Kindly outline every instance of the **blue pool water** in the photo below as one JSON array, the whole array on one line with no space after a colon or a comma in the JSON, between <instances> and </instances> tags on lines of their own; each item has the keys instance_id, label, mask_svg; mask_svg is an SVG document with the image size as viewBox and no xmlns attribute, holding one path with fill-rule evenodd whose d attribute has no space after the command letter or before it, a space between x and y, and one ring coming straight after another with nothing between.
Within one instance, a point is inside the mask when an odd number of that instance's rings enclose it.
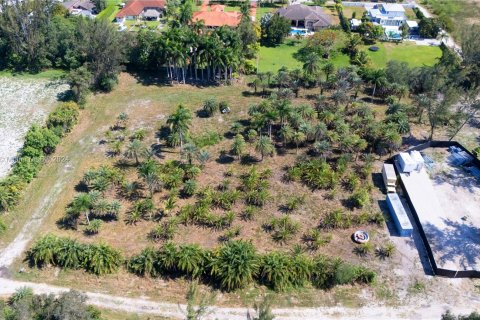
<instances>
[{"instance_id":1,"label":"blue pool water","mask_svg":"<svg viewBox=\"0 0 480 320\"><path fill-rule=\"evenodd\" d=\"M292 28L290 32L291 35L305 35L306 33L306 31L298 29L294 29Z\"/></svg>"}]
</instances>

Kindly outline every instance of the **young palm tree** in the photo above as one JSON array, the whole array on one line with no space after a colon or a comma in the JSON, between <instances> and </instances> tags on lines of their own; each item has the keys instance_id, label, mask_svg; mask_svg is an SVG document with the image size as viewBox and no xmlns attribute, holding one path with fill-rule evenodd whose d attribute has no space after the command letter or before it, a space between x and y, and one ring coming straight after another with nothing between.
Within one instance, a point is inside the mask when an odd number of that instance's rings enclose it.
<instances>
[{"instance_id":1,"label":"young palm tree","mask_svg":"<svg viewBox=\"0 0 480 320\"><path fill-rule=\"evenodd\" d=\"M85 253L85 266L87 270L95 274L100 275L106 274L113 273L122 265L123 261L123 257L119 251L105 244L101 244L97 245L90 245Z\"/></svg>"},{"instance_id":2,"label":"young palm tree","mask_svg":"<svg viewBox=\"0 0 480 320\"><path fill-rule=\"evenodd\" d=\"M212 276L213 276L218 280L221 287L227 290L232 290L244 287L252 282L259 270L259 259L254 246L249 242L241 240L230 241L220 247L218 251L212 259L210 266Z\"/></svg>"},{"instance_id":3,"label":"young palm tree","mask_svg":"<svg viewBox=\"0 0 480 320\"><path fill-rule=\"evenodd\" d=\"M65 268L77 269L82 265L86 248L83 244L71 239L66 238L59 241L58 247L56 250L56 259L59 265Z\"/></svg>"},{"instance_id":4,"label":"young palm tree","mask_svg":"<svg viewBox=\"0 0 480 320\"><path fill-rule=\"evenodd\" d=\"M191 143L186 143L188 144L185 144L181 151L181 153L182 157L186 159L190 166L191 165L194 158L198 155L198 149L195 145Z\"/></svg>"},{"instance_id":5,"label":"young palm tree","mask_svg":"<svg viewBox=\"0 0 480 320\"><path fill-rule=\"evenodd\" d=\"M259 153L261 154L261 161L263 161L265 155L273 155L275 152L275 148L273 144L270 139L266 136L261 136L258 140L255 146L255 150Z\"/></svg>"},{"instance_id":6,"label":"young palm tree","mask_svg":"<svg viewBox=\"0 0 480 320\"><path fill-rule=\"evenodd\" d=\"M162 182L160 178L159 174L153 173L148 173L144 178L145 184L146 184L149 191L149 197L152 198L154 193L160 190L162 186Z\"/></svg>"},{"instance_id":7,"label":"young palm tree","mask_svg":"<svg viewBox=\"0 0 480 320\"><path fill-rule=\"evenodd\" d=\"M326 81L328 82L330 78L330 77L335 71L335 67L332 63L328 62L330 63L326 63L322 68L322 70L326 77Z\"/></svg>"},{"instance_id":8,"label":"young palm tree","mask_svg":"<svg viewBox=\"0 0 480 320\"><path fill-rule=\"evenodd\" d=\"M143 276L150 276L155 277L158 273L156 264L157 256L157 252L153 247L148 247L143 250L139 255L133 257L128 261L127 266L128 270L138 275Z\"/></svg>"},{"instance_id":9,"label":"young palm tree","mask_svg":"<svg viewBox=\"0 0 480 320\"><path fill-rule=\"evenodd\" d=\"M326 140L322 140L324 141L318 141L313 144L313 148L316 153L325 160L326 160L327 154L331 151L331 147L330 143Z\"/></svg>"},{"instance_id":10,"label":"young palm tree","mask_svg":"<svg viewBox=\"0 0 480 320\"><path fill-rule=\"evenodd\" d=\"M274 252L267 254L262 258L260 276L273 290L278 291L284 291L292 286L292 281L295 276L292 269L291 257L284 253L280 252Z\"/></svg>"},{"instance_id":11,"label":"young palm tree","mask_svg":"<svg viewBox=\"0 0 480 320\"><path fill-rule=\"evenodd\" d=\"M303 132L299 131L296 131L293 133L292 140L296 145L296 154L298 154L299 145L305 141L306 140L306 136Z\"/></svg>"},{"instance_id":12,"label":"young palm tree","mask_svg":"<svg viewBox=\"0 0 480 320\"><path fill-rule=\"evenodd\" d=\"M146 152L146 148L142 143L140 140L135 139L129 143L125 152L125 157L129 159L135 159L136 166L137 165L139 165L139 157Z\"/></svg>"},{"instance_id":13,"label":"young palm tree","mask_svg":"<svg viewBox=\"0 0 480 320\"><path fill-rule=\"evenodd\" d=\"M56 236L51 234L47 234L35 242L28 254L30 261L35 265L40 267L45 265L54 264L56 261L56 254L61 245L61 239Z\"/></svg>"},{"instance_id":14,"label":"young palm tree","mask_svg":"<svg viewBox=\"0 0 480 320\"><path fill-rule=\"evenodd\" d=\"M178 270L189 276L195 277L200 276L203 272L204 251L196 244L188 244L186 245L181 245L178 250L177 255L177 260L176 265Z\"/></svg>"},{"instance_id":15,"label":"young palm tree","mask_svg":"<svg viewBox=\"0 0 480 320\"><path fill-rule=\"evenodd\" d=\"M166 215L167 215L173 211L176 207L177 206L176 199L174 196L170 196L164 201L163 206L163 214ZM191 181L190 179L189 181Z\"/></svg>"},{"instance_id":16,"label":"young palm tree","mask_svg":"<svg viewBox=\"0 0 480 320\"><path fill-rule=\"evenodd\" d=\"M245 149L246 144L245 141L244 137L240 134L237 134L234 139L231 150L232 154L239 156L238 157L239 160Z\"/></svg>"}]
</instances>

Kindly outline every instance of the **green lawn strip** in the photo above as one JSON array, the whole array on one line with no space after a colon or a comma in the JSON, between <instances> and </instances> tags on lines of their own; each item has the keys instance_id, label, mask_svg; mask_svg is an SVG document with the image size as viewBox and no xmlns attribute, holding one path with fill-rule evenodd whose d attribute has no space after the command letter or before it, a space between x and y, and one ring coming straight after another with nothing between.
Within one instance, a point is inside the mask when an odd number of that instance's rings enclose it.
<instances>
[{"instance_id":1,"label":"green lawn strip","mask_svg":"<svg viewBox=\"0 0 480 320\"><path fill-rule=\"evenodd\" d=\"M421 46L406 42L399 44L380 42L374 45L380 48L376 53L367 49L371 46L362 46L361 49L366 51L371 60L372 66L376 68L384 68L389 60L394 60L406 62L412 67L430 66L434 65L441 56L441 51L439 47L433 46ZM277 72L283 65L291 70L298 68L302 68L302 63L294 58L294 54L301 48L302 44L293 40L287 40L285 43L276 47L261 47L259 53L258 68L259 72ZM349 65L349 58L346 54L339 53L330 60L337 67L345 67Z\"/></svg>"},{"instance_id":2,"label":"green lawn strip","mask_svg":"<svg viewBox=\"0 0 480 320\"><path fill-rule=\"evenodd\" d=\"M103 10L97 15L97 18L105 19L109 21L113 21L114 20L117 13L121 10L119 6L120 1L116 0L112 0L107 2L107 7Z\"/></svg>"}]
</instances>

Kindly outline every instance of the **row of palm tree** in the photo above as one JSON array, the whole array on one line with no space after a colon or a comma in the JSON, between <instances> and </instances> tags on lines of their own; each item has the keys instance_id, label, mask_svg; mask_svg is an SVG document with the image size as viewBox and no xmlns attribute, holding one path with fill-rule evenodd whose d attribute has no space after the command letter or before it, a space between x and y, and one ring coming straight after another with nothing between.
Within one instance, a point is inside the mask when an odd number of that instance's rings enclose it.
<instances>
[{"instance_id":1,"label":"row of palm tree","mask_svg":"<svg viewBox=\"0 0 480 320\"><path fill-rule=\"evenodd\" d=\"M32 265L39 267L52 265L67 269L84 269L89 272L99 275L109 274L116 272L123 263L123 256L119 251L106 244L84 244L72 239L59 237L52 234L47 234L35 242L27 254L28 259Z\"/></svg>"},{"instance_id":2,"label":"row of palm tree","mask_svg":"<svg viewBox=\"0 0 480 320\"><path fill-rule=\"evenodd\" d=\"M155 277L160 275L175 276L182 276L196 279L200 278L225 290L230 291L246 287L256 282L266 285L276 291L284 291L291 288L301 288L311 283L320 288L328 288L338 284L353 283L357 282L370 283L375 280L375 273L365 268L345 263L338 259L331 259L321 256L311 258L297 251L287 253L274 251L263 255L258 254L254 246L249 242L242 240L230 240L216 249L211 250L203 249L197 245L188 244L177 246L169 241L158 250L151 248L144 249L140 254L133 257L127 263L128 270L138 275Z\"/></svg>"},{"instance_id":3,"label":"row of palm tree","mask_svg":"<svg viewBox=\"0 0 480 320\"><path fill-rule=\"evenodd\" d=\"M228 81L232 79L234 73L240 67L242 56L242 43L237 32L227 27L221 27L214 30L208 30L200 23L196 22L189 25L175 28L169 28L166 32L159 34L149 32L139 34L138 39L138 63L145 67L152 66L160 67L165 66L167 71L167 75L170 80L186 83L187 79L198 81Z\"/></svg>"}]
</instances>

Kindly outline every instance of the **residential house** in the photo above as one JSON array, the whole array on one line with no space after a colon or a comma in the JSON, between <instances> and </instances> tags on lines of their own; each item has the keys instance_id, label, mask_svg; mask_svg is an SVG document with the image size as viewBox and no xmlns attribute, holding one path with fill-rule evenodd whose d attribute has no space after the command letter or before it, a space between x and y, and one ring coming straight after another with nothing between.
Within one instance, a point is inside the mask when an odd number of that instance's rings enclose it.
<instances>
[{"instance_id":1,"label":"residential house","mask_svg":"<svg viewBox=\"0 0 480 320\"><path fill-rule=\"evenodd\" d=\"M305 28L311 31L319 30L330 27L332 24L332 19L330 15L326 14L320 6L308 6L301 4L295 4L279 9L277 12L279 15L291 21L292 26L300 28Z\"/></svg>"},{"instance_id":2,"label":"residential house","mask_svg":"<svg viewBox=\"0 0 480 320\"><path fill-rule=\"evenodd\" d=\"M389 4L383 3L385 4L376 4L371 7L367 7L368 16L370 17L371 22L375 23L384 27L399 27L406 21L405 10L402 4Z\"/></svg>"},{"instance_id":3,"label":"residential house","mask_svg":"<svg viewBox=\"0 0 480 320\"><path fill-rule=\"evenodd\" d=\"M193 13L192 22L202 22L206 27L211 28L217 28L223 26L227 26L235 28L240 24L242 17L241 13L237 11L225 11L225 6L217 4L209 5L209 1L205 0L202 5L199 11ZM254 22L256 13L256 4L252 3L250 6L250 17Z\"/></svg>"},{"instance_id":4,"label":"residential house","mask_svg":"<svg viewBox=\"0 0 480 320\"><path fill-rule=\"evenodd\" d=\"M70 14L75 15L80 15L88 17L93 18L97 12L95 4L91 1L87 0L74 0L70 1L61 3L69 12Z\"/></svg>"},{"instance_id":5,"label":"residential house","mask_svg":"<svg viewBox=\"0 0 480 320\"><path fill-rule=\"evenodd\" d=\"M369 5L365 5L370 21L375 24L383 27L388 38L395 39L401 38L401 32L400 28L403 24L407 24L410 28L410 32L413 33L418 29L418 24L414 21L407 21L404 6L400 4L384 3L379 4Z\"/></svg>"},{"instance_id":6,"label":"residential house","mask_svg":"<svg viewBox=\"0 0 480 320\"><path fill-rule=\"evenodd\" d=\"M165 8L166 4L166 0L130 0L118 13L116 16L116 22L123 22L126 20L157 20L163 15Z\"/></svg>"}]
</instances>

